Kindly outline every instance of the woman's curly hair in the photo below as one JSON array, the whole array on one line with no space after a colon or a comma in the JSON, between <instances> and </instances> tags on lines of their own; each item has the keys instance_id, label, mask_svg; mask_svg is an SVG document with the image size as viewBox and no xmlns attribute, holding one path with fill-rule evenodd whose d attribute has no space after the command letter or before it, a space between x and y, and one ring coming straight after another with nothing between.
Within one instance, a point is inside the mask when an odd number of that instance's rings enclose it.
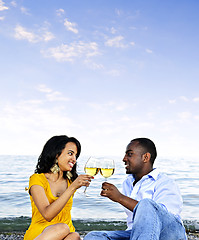
<instances>
[{"instance_id":1,"label":"woman's curly hair","mask_svg":"<svg viewBox=\"0 0 199 240\"><path fill-rule=\"evenodd\" d=\"M60 156L63 150L68 142L72 142L76 144L77 148L77 153L76 160L79 156L81 151L81 145L79 141L75 138L73 137L69 137L65 135L61 135L59 136L54 136L48 140L44 146L41 154L38 159L38 162L36 166L35 173L49 173L51 168L55 163L56 158ZM78 176L77 172L76 171L76 164L75 164L70 172L72 173L72 177L68 180L74 181ZM63 176L66 180L67 176L67 172L65 172L64 171Z\"/></svg>"}]
</instances>

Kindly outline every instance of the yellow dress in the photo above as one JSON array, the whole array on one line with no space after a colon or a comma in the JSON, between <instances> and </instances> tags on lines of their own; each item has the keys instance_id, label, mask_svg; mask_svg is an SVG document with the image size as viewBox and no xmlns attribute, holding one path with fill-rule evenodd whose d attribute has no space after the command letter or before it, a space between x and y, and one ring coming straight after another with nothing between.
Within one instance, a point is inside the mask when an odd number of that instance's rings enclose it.
<instances>
[{"instance_id":1,"label":"yellow dress","mask_svg":"<svg viewBox=\"0 0 199 240\"><path fill-rule=\"evenodd\" d=\"M44 218L39 211L36 206L32 198L32 196L30 196L31 203L32 209L32 219L31 224L26 232L24 236L24 240L32 240L42 233L43 230L48 226L58 223L65 223L69 226L70 230L70 232L74 232L75 230L71 218L71 210L73 202L73 199L71 195L71 197L68 201L67 203L60 213L53 219L49 222L46 220ZM34 185L38 185L43 187L50 204L55 201L58 197L54 197L51 191L49 182L48 181L43 173L39 174L34 174L30 177L29 184L29 189ZM68 187L70 183L67 178Z\"/></svg>"}]
</instances>

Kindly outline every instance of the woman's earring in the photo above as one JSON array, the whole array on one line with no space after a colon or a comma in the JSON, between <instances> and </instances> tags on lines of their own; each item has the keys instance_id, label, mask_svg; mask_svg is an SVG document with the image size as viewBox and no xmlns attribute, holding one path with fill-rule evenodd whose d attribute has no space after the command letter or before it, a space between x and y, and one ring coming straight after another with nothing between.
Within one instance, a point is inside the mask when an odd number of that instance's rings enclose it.
<instances>
[{"instance_id":1,"label":"woman's earring","mask_svg":"<svg viewBox=\"0 0 199 240\"><path fill-rule=\"evenodd\" d=\"M69 180L71 180L71 179L73 176L71 172L69 171L67 171L66 175Z\"/></svg>"},{"instance_id":2,"label":"woman's earring","mask_svg":"<svg viewBox=\"0 0 199 240\"><path fill-rule=\"evenodd\" d=\"M51 172L55 174L59 172L60 170L59 166L58 165L58 159L56 159L55 163L50 169Z\"/></svg>"}]
</instances>

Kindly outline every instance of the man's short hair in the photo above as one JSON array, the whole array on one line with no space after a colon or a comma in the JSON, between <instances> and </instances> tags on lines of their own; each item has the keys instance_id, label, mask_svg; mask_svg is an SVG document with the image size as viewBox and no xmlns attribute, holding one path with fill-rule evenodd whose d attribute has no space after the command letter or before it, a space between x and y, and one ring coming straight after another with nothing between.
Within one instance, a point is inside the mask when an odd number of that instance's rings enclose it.
<instances>
[{"instance_id":1,"label":"man's short hair","mask_svg":"<svg viewBox=\"0 0 199 240\"><path fill-rule=\"evenodd\" d=\"M139 146L143 149L143 154L147 153L148 151L151 155L150 161L153 166L153 164L157 156L157 153L155 145L150 139L146 138L137 138L130 141L132 142L130 143L134 142L138 142Z\"/></svg>"}]
</instances>

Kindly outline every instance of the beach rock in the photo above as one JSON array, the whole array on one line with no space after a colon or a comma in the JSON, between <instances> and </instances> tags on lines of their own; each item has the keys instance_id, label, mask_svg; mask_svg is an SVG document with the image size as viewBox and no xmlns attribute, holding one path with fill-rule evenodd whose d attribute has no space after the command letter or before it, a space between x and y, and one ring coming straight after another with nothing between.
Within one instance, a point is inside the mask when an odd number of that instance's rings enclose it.
<instances>
[{"instance_id":1,"label":"beach rock","mask_svg":"<svg viewBox=\"0 0 199 240\"><path fill-rule=\"evenodd\" d=\"M23 238L24 234L10 234L6 233L8 234L0 234L0 240L23 240Z\"/></svg>"},{"instance_id":2,"label":"beach rock","mask_svg":"<svg viewBox=\"0 0 199 240\"><path fill-rule=\"evenodd\" d=\"M0 236L0 240L23 240L24 233L1 233ZM199 240L199 233L188 233L187 236L188 236L188 240ZM83 238L85 235L86 234L81 232L80 235L82 239L83 239Z\"/></svg>"}]
</instances>

